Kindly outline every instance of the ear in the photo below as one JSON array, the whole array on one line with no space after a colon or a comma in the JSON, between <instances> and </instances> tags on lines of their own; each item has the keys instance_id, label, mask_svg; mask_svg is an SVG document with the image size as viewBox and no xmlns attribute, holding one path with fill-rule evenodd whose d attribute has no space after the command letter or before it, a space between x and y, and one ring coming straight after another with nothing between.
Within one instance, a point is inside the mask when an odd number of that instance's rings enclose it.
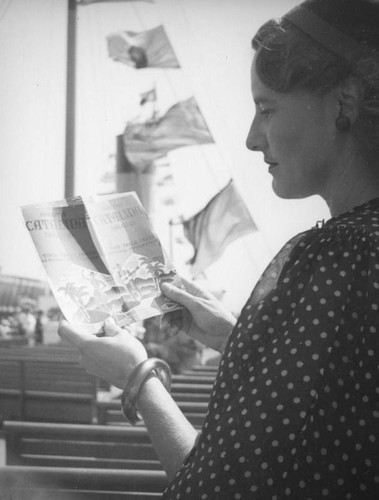
<instances>
[{"instance_id":1,"label":"ear","mask_svg":"<svg viewBox=\"0 0 379 500\"><path fill-rule=\"evenodd\" d=\"M357 78L351 77L341 82L337 90L337 96L339 108L338 110L338 114L342 114L350 119L350 123L354 124L358 118L360 113L360 104L362 100L363 96L363 90L361 82Z\"/></svg>"}]
</instances>

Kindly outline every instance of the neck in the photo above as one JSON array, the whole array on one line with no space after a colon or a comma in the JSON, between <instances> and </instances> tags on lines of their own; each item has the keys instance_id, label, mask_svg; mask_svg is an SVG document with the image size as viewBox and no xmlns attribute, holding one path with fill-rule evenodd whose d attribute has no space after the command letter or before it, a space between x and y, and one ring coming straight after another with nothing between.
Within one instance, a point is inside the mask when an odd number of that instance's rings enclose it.
<instances>
[{"instance_id":1,"label":"neck","mask_svg":"<svg viewBox=\"0 0 379 500\"><path fill-rule=\"evenodd\" d=\"M357 193L353 192L356 188L355 186L351 192L342 193L342 196L335 196L331 201L326 200L331 214L334 217L339 215L365 203L375 198L379 198L379 186L374 190L371 185L366 187L368 188L361 192Z\"/></svg>"},{"instance_id":2,"label":"neck","mask_svg":"<svg viewBox=\"0 0 379 500\"><path fill-rule=\"evenodd\" d=\"M326 202L333 217L341 214L355 207L363 204L375 198L379 197L379 166L371 167L365 162L351 156L345 162L339 162L340 167L335 170L336 175L328 184L326 191L322 196Z\"/></svg>"}]
</instances>

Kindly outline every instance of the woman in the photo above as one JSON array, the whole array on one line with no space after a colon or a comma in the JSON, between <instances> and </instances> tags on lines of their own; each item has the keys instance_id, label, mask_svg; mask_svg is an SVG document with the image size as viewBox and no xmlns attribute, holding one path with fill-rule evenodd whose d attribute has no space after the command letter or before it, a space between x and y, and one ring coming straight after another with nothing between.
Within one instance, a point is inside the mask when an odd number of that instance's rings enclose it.
<instances>
[{"instance_id":1,"label":"woman","mask_svg":"<svg viewBox=\"0 0 379 500\"><path fill-rule=\"evenodd\" d=\"M177 408L156 376L142 384L138 397L138 406L171 482L164 495L165 499L321 499L379 499L379 344L379 155L379 3L366 0L307 0L278 21L268 21L253 38L252 91L257 110L246 142L249 150L263 152L276 194L284 198L301 198L317 194L327 201L332 217L327 223L298 235L287 243L262 276L237 321L210 296L186 282L186 292L167 285L161 288L167 296L183 304L187 310L183 327L190 335L223 353L202 432L199 437ZM123 388L135 366L146 358L146 353L137 341L113 325L107 325L107 337L100 339L86 336L63 323L60 328L62 337L71 340L81 349L88 369Z\"/></svg>"}]
</instances>

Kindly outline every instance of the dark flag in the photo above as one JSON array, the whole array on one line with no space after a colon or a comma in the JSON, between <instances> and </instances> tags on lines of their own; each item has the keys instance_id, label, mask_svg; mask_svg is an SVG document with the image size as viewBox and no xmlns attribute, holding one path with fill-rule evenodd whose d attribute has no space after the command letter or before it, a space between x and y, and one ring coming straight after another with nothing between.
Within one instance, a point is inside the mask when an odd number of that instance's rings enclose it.
<instances>
[{"instance_id":1,"label":"dark flag","mask_svg":"<svg viewBox=\"0 0 379 500\"><path fill-rule=\"evenodd\" d=\"M243 236L252 232L257 231L257 227L250 214L243 200L235 186L233 180L230 180L226 186L210 200L206 206L199 212L189 219L183 222L184 234L193 246L195 251L194 255L190 261L192 274L195 276L201 273L210 265L220 257L228 245L235 240Z\"/></svg>"},{"instance_id":2,"label":"dark flag","mask_svg":"<svg viewBox=\"0 0 379 500\"><path fill-rule=\"evenodd\" d=\"M131 163L138 169L142 171L152 165L155 160L164 157L168 152L177 148L188 146L205 144L214 142L203 116L195 99L192 97L176 104L169 109L163 117L154 119L143 123L131 123L127 125L123 136L125 153Z\"/></svg>"},{"instance_id":3,"label":"dark flag","mask_svg":"<svg viewBox=\"0 0 379 500\"><path fill-rule=\"evenodd\" d=\"M130 162L124 153L123 140L122 134L116 137L116 169L115 176L116 184L115 186L116 192L135 191L139 197L145 209L149 213L151 205L152 197L151 193L153 184L153 173L150 168L143 172L138 171Z\"/></svg>"},{"instance_id":4,"label":"dark flag","mask_svg":"<svg viewBox=\"0 0 379 500\"><path fill-rule=\"evenodd\" d=\"M116 61L121 62L129 66L139 69L148 67L171 68L179 68L180 66L164 28L162 25L142 32L124 31L112 34L107 37L109 56Z\"/></svg>"}]
</instances>

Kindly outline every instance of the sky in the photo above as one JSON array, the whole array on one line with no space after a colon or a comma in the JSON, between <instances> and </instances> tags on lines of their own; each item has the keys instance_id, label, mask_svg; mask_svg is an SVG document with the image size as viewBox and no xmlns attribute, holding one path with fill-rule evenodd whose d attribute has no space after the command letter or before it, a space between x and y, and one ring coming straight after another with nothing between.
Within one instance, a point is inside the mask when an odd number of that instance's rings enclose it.
<instances>
[{"instance_id":1,"label":"sky","mask_svg":"<svg viewBox=\"0 0 379 500\"><path fill-rule=\"evenodd\" d=\"M160 93L159 105L163 111L172 104L191 95L195 96L217 145L213 147L179 149L169 154L175 183L177 204L173 213L164 216L159 224L163 239L168 237L167 217L195 213L223 186L229 177L233 177L260 231L228 251L223 262L222 275L227 283L246 275L247 265L240 262L249 262L249 270L245 285L238 295L240 302L269 260L290 237L329 216L324 202L317 197L295 201L281 200L272 193L271 180L261 155L247 151L245 141L254 111L249 80L251 57L250 41L257 28L271 17L279 16L297 4L294 0L155 0L155 4L144 2L124 2L100 3L78 8L76 105L76 163L75 194L91 194L108 189L103 176L114 168L115 136L123 132L126 122L141 112L138 103L138 94L155 84ZM60 199L64 194L65 103L67 5L64 0L0 0L0 64L3 72L0 81L0 159L0 265L2 273L33 277L43 277L44 273L22 221L19 206L26 204ZM105 38L108 34L122 30L142 31L163 23L181 66L180 70L135 70L108 58ZM213 272L216 288L221 269L217 268ZM177 251L174 258L181 259Z\"/></svg>"}]
</instances>

